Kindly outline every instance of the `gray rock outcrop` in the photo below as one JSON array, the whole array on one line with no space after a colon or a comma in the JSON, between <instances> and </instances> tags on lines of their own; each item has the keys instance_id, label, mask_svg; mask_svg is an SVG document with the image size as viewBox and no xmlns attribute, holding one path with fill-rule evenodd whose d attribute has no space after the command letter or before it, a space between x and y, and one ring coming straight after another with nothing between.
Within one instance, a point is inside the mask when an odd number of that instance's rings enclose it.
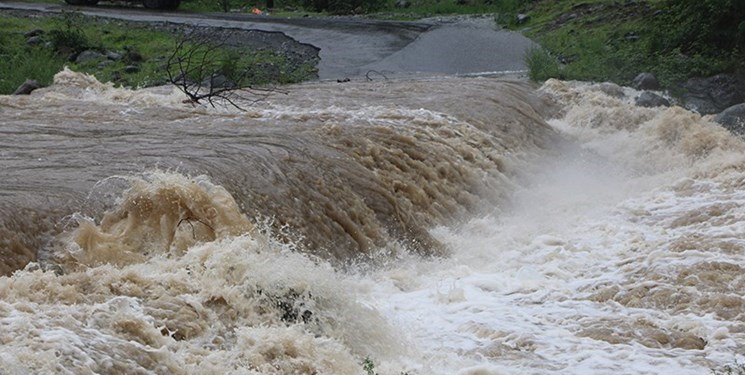
<instances>
[{"instance_id":1,"label":"gray rock outcrop","mask_svg":"<svg viewBox=\"0 0 745 375\"><path fill-rule=\"evenodd\" d=\"M690 79L680 86L685 92L681 98L684 107L697 112L703 115L719 113L732 106L741 103L745 101L745 77L741 77L729 74L721 74L706 78L696 78Z\"/></svg>"},{"instance_id":2,"label":"gray rock outcrop","mask_svg":"<svg viewBox=\"0 0 745 375\"><path fill-rule=\"evenodd\" d=\"M741 103L730 107L718 114L714 119L718 123L730 131L734 134L742 136L745 135L745 103Z\"/></svg>"},{"instance_id":3,"label":"gray rock outcrop","mask_svg":"<svg viewBox=\"0 0 745 375\"><path fill-rule=\"evenodd\" d=\"M670 102L663 97L654 93L646 91L641 94L635 100L635 105L643 107L649 107L670 106Z\"/></svg>"},{"instance_id":4,"label":"gray rock outcrop","mask_svg":"<svg viewBox=\"0 0 745 375\"><path fill-rule=\"evenodd\" d=\"M81 64L100 59L104 56L99 53L99 52L91 50L86 50L78 54L78 55L75 60L76 63Z\"/></svg>"},{"instance_id":5,"label":"gray rock outcrop","mask_svg":"<svg viewBox=\"0 0 745 375\"><path fill-rule=\"evenodd\" d=\"M633 87L639 90L659 90L661 87L657 79L653 74L649 73L641 73L636 76L632 82L632 87Z\"/></svg>"},{"instance_id":6,"label":"gray rock outcrop","mask_svg":"<svg viewBox=\"0 0 745 375\"><path fill-rule=\"evenodd\" d=\"M13 95L27 95L29 94L36 89L40 88L41 86L39 82L35 80L27 80L22 84L14 91Z\"/></svg>"}]
</instances>

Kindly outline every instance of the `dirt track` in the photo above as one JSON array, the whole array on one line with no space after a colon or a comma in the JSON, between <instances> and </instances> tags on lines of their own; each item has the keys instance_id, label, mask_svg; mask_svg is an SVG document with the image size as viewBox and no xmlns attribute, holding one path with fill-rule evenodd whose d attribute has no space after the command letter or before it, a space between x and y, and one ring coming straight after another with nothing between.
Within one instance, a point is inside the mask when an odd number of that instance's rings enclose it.
<instances>
[{"instance_id":1,"label":"dirt track","mask_svg":"<svg viewBox=\"0 0 745 375\"><path fill-rule=\"evenodd\" d=\"M532 45L531 41L519 34L497 29L492 18L441 18L412 22L371 20L358 18L282 18L231 13L198 14L179 12L161 12L132 8L108 7L74 7L63 4L0 3L0 9L10 9L45 12L57 12L73 9L87 15L133 21L170 23L282 33L293 40L320 48L319 78L324 79L359 78L373 70L387 76L453 74L500 74L524 71L523 54Z\"/></svg>"}]
</instances>

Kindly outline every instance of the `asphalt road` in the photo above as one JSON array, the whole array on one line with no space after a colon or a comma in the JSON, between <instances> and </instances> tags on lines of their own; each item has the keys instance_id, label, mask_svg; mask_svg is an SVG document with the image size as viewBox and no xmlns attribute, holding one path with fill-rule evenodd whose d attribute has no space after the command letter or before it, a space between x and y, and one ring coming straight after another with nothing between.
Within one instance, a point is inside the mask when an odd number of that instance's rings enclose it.
<instances>
[{"instance_id":1,"label":"asphalt road","mask_svg":"<svg viewBox=\"0 0 745 375\"><path fill-rule=\"evenodd\" d=\"M530 40L517 33L498 29L492 18L443 18L412 22L371 20L356 18L284 18L246 14L197 14L181 12L163 12L132 8L98 6L94 7L73 7L62 3L58 5L50 4L15 3L1 2L0 8L49 12L60 12L73 9L87 15L134 21L161 22L280 32L299 42L313 45L320 48L319 79L359 78L374 70L388 76L455 74L465 75L518 73L525 70L523 59L524 51L534 45Z\"/></svg>"}]
</instances>

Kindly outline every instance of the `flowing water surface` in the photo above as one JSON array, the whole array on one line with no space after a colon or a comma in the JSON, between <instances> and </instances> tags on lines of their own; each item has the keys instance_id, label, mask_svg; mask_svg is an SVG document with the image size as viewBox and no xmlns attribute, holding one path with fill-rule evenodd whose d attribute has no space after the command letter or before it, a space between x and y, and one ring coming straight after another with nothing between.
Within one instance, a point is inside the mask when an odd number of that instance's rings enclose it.
<instances>
[{"instance_id":1,"label":"flowing water surface","mask_svg":"<svg viewBox=\"0 0 745 375\"><path fill-rule=\"evenodd\" d=\"M67 70L57 74L54 85L22 97L0 96L0 275L0 365L0 374L367 374L371 363L378 374L702 374L740 358L745 349L745 144L707 119L679 108L639 108L630 104L634 90L551 80L539 89L525 83L488 78L439 78L377 82L317 82L292 86L244 109L195 107L170 87L127 91Z\"/></svg>"}]
</instances>

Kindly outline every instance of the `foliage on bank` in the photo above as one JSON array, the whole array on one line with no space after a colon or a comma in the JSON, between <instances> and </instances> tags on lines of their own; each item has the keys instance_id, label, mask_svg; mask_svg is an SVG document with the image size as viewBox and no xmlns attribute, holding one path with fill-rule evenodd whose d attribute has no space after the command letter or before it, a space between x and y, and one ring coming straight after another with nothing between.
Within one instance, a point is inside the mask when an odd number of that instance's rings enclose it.
<instances>
[{"instance_id":1,"label":"foliage on bank","mask_svg":"<svg viewBox=\"0 0 745 375\"><path fill-rule=\"evenodd\" d=\"M10 94L26 80L33 79L44 85L50 84L54 75L66 65L75 70L95 75L101 81L127 87L143 87L166 84L168 77L163 68L182 38L178 31L166 32L145 24L137 24L118 21L88 18L76 13L69 12L59 16L33 18L0 14L0 94ZM217 45L215 49L215 56L224 58L218 62L220 70L204 74L233 74L231 70L237 66L258 68L249 75L243 75L246 85L280 84L298 82L316 77L315 62L297 65L282 55L269 51ZM91 55L89 59L79 58L84 53Z\"/></svg>"},{"instance_id":2,"label":"foliage on bank","mask_svg":"<svg viewBox=\"0 0 745 375\"><path fill-rule=\"evenodd\" d=\"M622 84L629 84L635 75L643 71L654 73L666 87L692 77L709 76L720 73L745 73L745 3L741 0L658 0L654 1L626 0L622 1L600 0L580 2L566 1L521 0L520 12L525 14L524 23L517 23L514 17L502 20L502 24L525 33L543 46L545 50L531 50L526 57L533 78L539 80L550 78L572 79L590 81L612 81Z\"/></svg>"}]
</instances>

